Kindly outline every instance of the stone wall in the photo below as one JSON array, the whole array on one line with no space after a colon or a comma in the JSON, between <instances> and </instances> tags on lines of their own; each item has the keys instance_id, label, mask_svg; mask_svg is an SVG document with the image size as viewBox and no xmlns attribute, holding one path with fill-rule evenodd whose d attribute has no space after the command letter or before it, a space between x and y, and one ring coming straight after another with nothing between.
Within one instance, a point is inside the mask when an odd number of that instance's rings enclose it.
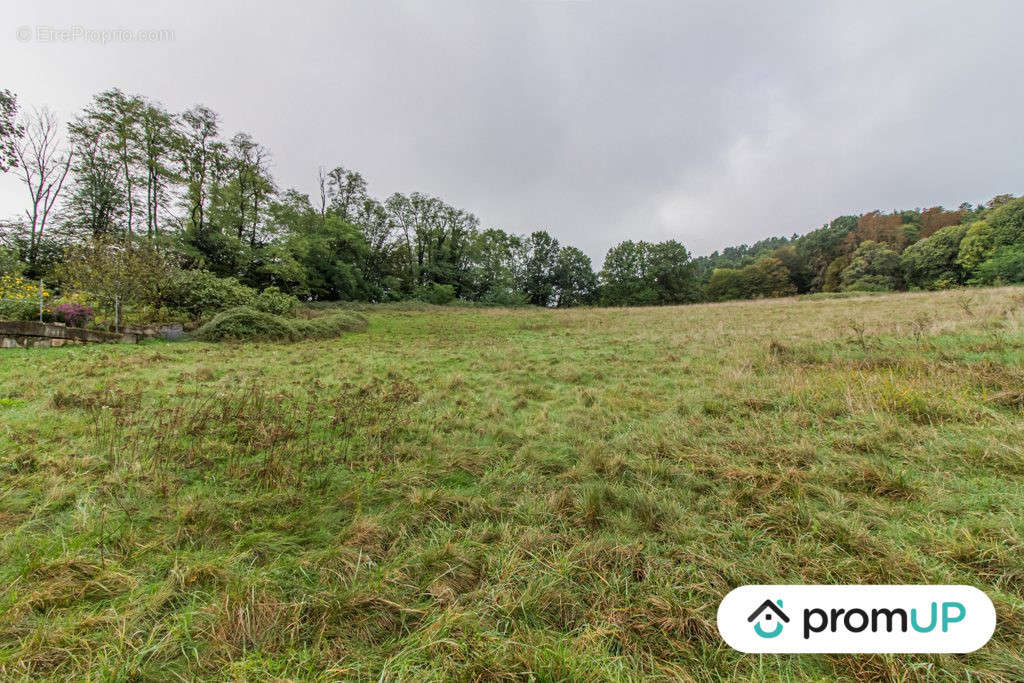
<instances>
[{"instance_id":1,"label":"stone wall","mask_svg":"<svg viewBox=\"0 0 1024 683\"><path fill-rule=\"evenodd\" d=\"M182 339L184 336L184 326L180 323L172 323L168 324L151 325L143 327L126 327L125 332L129 334L134 334L140 339L160 338L173 341Z\"/></svg>"},{"instance_id":2,"label":"stone wall","mask_svg":"<svg viewBox=\"0 0 1024 683\"><path fill-rule=\"evenodd\" d=\"M117 334L64 326L60 324L19 321L0 321L0 348L35 347L54 347L70 344L97 343L134 343L139 339L137 334Z\"/></svg>"}]
</instances>

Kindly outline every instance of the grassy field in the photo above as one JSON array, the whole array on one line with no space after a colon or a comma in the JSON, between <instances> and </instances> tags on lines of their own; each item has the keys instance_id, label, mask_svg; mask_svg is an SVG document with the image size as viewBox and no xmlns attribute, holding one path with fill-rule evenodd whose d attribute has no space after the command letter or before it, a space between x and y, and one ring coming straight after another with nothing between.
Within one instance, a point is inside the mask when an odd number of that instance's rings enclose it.
<instances>
[{"instance_id":1,"label":"grassy field","mask_svg":"<svg viewBox=\"0 0 1024 683\"><path fill-rule=\"evenodd\" d=\"M1024 290L1009 288L836 299L758 301L665 308L598 310L368 309L369 330L333 340L277 344L154 344L0 351L0 678L189 679L724 679L1024 680ZM759 656L736 653L721 642L715 626L716 605L731 588L748 583L964 583L982 588L997 605L995 638L979 652L960 656Z\"/></svg>"}]
</instances>

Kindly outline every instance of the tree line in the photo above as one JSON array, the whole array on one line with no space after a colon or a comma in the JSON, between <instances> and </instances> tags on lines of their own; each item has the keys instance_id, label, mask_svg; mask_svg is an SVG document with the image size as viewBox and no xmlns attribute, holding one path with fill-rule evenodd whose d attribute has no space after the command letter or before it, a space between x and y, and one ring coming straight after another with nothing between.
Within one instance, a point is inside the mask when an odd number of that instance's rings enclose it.
<instances>
[{"instance_id":1,"label":"tree line","mask_svg":"<svg viewBox=\"0 0 1024 683\"><path fill-rule=\"evenodd\" d=\"M1024 282L1024 199L1002 194L981 205L962 204L956 211L937 207L884 213L876 210L857 216L840 216L822 227L802 235L767 239L749 246L732 247L696 260L706 300L783 296L817 292L862 291L934 290L973 285L1014 284Z\"/></svg>"},{"instance_id":2,"label":"tree line","mask_svg":"<svg viewBox=\"0 0 1024 683\"><path fill-rule=\"evenodd\" d=\"M180 272L201 272L257 290L273 289L303 300L354 300L379 302L418 298L442 304L454 299L497 305L575 306L584 305L655 305L776 296L822 291L928 288L1024 281L1024 200L1002 195L984 205L843 216L802 236L772 238L694 258L680 242L624 241L610 248L597 273L587 255L541 229L524 235L483 227L476 215L420 191L381 198L370 196L364 176L341 165L318 171L315 195L279 187L273 176L270 151L246 132L226 136L217 113L202 105L173 113L148 98L114 89L100 93L63 128L46 108L26 113L11 92L0 89L0 172L16 173L27 191L25 216L3 226L0 269L60 284L62 264L77 261L68 254L90 249L129 249L142 244ZM192 277L208 288L213 279Z\"/></svg>"}]
</instances>

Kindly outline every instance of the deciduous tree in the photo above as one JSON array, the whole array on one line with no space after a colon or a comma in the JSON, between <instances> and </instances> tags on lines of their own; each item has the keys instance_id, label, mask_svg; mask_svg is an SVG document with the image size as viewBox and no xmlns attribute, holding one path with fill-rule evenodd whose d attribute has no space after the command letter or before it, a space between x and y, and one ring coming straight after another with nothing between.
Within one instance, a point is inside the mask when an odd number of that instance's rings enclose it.
<instances>
[{"instance_id":1,"label":"deciduous tree","mask_svg":"<svg viewBox=\"0 0 1024 683\"><path fill-rule=\"evenodd\" d=\"M35 269L39 246L52 213L59 203L70 168L73 153L63 144L56 116L45 108L35 111L21 125L25 134L17 142L14 148L20 178L28 193L28 207L25 211L29 233L29 242L27 258L30 269Z\"/></svg>"}]
</instances>

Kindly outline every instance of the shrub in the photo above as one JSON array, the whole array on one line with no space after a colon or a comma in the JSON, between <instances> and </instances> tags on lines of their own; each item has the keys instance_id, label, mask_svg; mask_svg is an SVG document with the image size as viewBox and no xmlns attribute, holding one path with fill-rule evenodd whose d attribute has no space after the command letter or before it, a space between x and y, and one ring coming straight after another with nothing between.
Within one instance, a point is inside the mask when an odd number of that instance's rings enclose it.
<instances>
[{"instance_id":1,"label":"shrub","mask_svg":"<svg viewBox=\"0 0 1024 683\"><path fill-rule=\"evenodd\" d=\"M73 327L84 327L87 323L94 315L93 309L87 305L76 303L63 303L54 307L53 311L57 320Z\"/></svg>"},{"instance_id":2,"label":"shrub","mask_svg":"<svg viewBox=\"0 0 1024 683\"><path fill-rule=\"evenodd\" d=\"M277 315L292 315L301 303L294 296L283 293L274 285L263 290L254 300L253 307L260 311Z\"/></svg>"},{"instance_id":3,"label":"shrub","mask_svg":"<svg viewBox=\"0 0 1024 683\"><path fill-rule=\"evenodd\" d=\"M18 276L24 269L25 265L20 259L17 250L0 247L0 275Z\"/></svg>"},{"instance_id":4,"label":"shrub","mask_svg":"<svg viewBox=\"0 0 1024 683\"><path fill-rule=\"evenodd\" d=\"M885 243L866 240L853 252L850 262L839 275L843 291L886 291L897 289L901 283L900 256Z\"/></svg>"},{"instance_id":5,"label":"shrub","mask_svg":"<svg viewBox=\"0 0 1024 683\"><path fill-rule=\"evenodd\" d=\"M940 229L928 237L908 246L899 258L905 283L908 287L927 289L941 289L956 286L962 283L963 271L957 263L961 242L967 231L967 225L952 225Z\"/></svg>"},{"instance_id":6,"label":"shrub","mask_svg":"<svg viewBox=\"0 0 1024 683\"><path fill-rule=\"evenodd\" d=\"M298 320L293 323L296 332L297 338L310 338L323 339L336 337L346 332L363 331L367 326L367 321L361 316L349 313L339 313L308 320Z\"/></svg>"},{"instance_id":7,"label":"shrub","mask_svg":"<svg viewBox=\"0 0 1024 683\"><path fill-rule=\"evenodd\" d=\"M0 300L0 320L29 321L38 321L40 312L38 303L30 300Z\"/></svg>"},{"instance_id":8,"label":"shrub","mask_svg":"<svg viewBox=\"0 0 1024 683\"><path fill-rule=\"evenodd\" d=\"M39 283L17 275L9 274L0 277L0 319L24 321L38 320L40 313L40 288ZM51 297L51 293L44 288L41 293L44 303Z\"/></svg>"},{"instance_id":9,"label":"shrub","mask_svg":"<svg viewBox=\"0 0 1024 683\"><path fill-rule=\"evenodd\" d=\"M1012 250L1024 242L1024 197L1008 200L995 206L984 221L980 221L972 225L961 243L958 264L975 277L975 282L986 284L997 281L1010 282L1021 281L1012 279L1014 270ZM983 273L981 265L990 260L994 262L987 264Z\"/></svg>"},{"instance_id":10,"label":"shrub","mask_svg":"<svg viewBox=\"0 0 1024 683\"><path fill-rule=\"evenodd\" d=\"M181 310L196 318L208 313L241 306L252 307L256 305L257 294L254 289L240 283L234 278L221 278L207 271L201 270L184 270L176 273L163 297L163 303L168 307Z\"/></svg>"},{"instance_id":11,"label":"shrub","mask_svg":"<svg viewBox=\"0 0 1024 683\"><path fill-rule=\"evenodd\" d=\"M716 301L745 298L747 294L744 279L739 269L731 268L715 268L712 272L706 290L706 294L709 299Z\"/></svg>"},{"instance_id":12,"label":"shrub","mask_svg":"<svg viewBox=\"0 0 1024 683\"><path fill-rule=\"evenodd\" d=\"M416 298L425 302L437 305L444 305L449 303L455 299L455 291L453 286L434 283L421 286L417 289Z\"/></svg>"},{"instance_id":13,"label":"shrub","mask_svg":"<svg viewBox=\"0 0 1024 683\"><path fill-rule=\"evenodd\" d=\"M745 298L778 297L793 295L797 291L791 280L789 270L781 260L773 257L762 257L754 263L739 269L727 268L716 268L712 273L706 291L709 298L713 300L721 300Z\"/></svg>"},{"instance_id":14,"label":"shrub","mask_svg":"<svg viewBox=\"0 0 1024 683\"><path fill-rule=\"evenodd\" d=\"M489 306L514 307L526 306L529 302L525 294L506 287L496 287L487 291L480 299L480 303Z\"/></svg>"},{"instance_id":15,"label":"shrub","mask_svg":"<svg viewBox=\"0 0 1024 683\"><path fill-rule=\"evenodd\" d=\"M38 308L40 293L40 287L39 282L27 279L20 275L8 275L0 276L0 300L29 301L34 302ZM51 293L44 288L41 293L44 300L50 298Z\"/></svg>"},{"instance_id":16,"label":"shrub","mask_svg":"<svg viewBox=\"0 0 1024 683\"><path fill-rule=\"evenodd\" d=\"M296 331L291 323L283 318L245 306L240 306L220 312L194 333L194 338L204 341L249 340L287 340L295 337Z\"/></svg>"},{"instance_id":17,"label":"shrub","mask_svg":"<svg viewBox=\"0 0 1024 683\"><path fill-rule=\"evenodd\" d=\"M881 275L864 275L844 286L843 292L863 292L876 293L889 292L894 289L894 281L892 277Z\"/></svg>"},{"instance_id":18,"label":"shrub","mask_svg":"<svg viewBox=\"0 0 1024 683\"><path fill-rule=\"evenodd\" d=\"M743 268L741 273L746 281L750 296L755 298L766 297L777 297L790 296L796 293L796 288L792 283L789 270L781 260L767 256L759 259L754 263Z\"/></svg>"},{"instance_id":19,"label":"shrub","mask_svg":"<svg viewBox=\"0 0 1024 683\"><path fill-rule=\"evenodd\" d=\"M986 259L993 249L994 239L992 227L985 221L978 221L970 225L960 244L956 261L958 266L968 274L973 273L979 264Z\"/></svg>"},{"instance_id":20,"label":"shrub","mask_svg":"<svg viewBox=\"0 0 1024 683\"><path fill-rule=\"evenodd\" d=\"M1008 284L1024 282L1024 245L1014 245L999 248L987 259L978 265L973 283L982 285L1003 284Z\"/></svg>"},{"instance_id":21,"label":"shrub","mask_svg":"<svg viewBox=\"0 0 1024 683\"><path fill-rule=\"evenodd\" d=\"M822 292L840 292L842 285L840 278L841 273L850 263L850 255L841 255L830 262L823 272Z\"/></svg>"},{"instance_id":22,"label":"shrub","mask_svg":"<svg viewBox=\"0 0 1024 683\"><path fill-rule=\"evenodd\" d=\"M359 315L348 313L340 313L307 320L288 319L248 307L236 307L220 313L194 333L193 338L203 341L254 341L258 340L277 341L295 340L311 338L322 339L336 337L346 332L366 330L366 320Z\"/></svg>"}]
</instances>

